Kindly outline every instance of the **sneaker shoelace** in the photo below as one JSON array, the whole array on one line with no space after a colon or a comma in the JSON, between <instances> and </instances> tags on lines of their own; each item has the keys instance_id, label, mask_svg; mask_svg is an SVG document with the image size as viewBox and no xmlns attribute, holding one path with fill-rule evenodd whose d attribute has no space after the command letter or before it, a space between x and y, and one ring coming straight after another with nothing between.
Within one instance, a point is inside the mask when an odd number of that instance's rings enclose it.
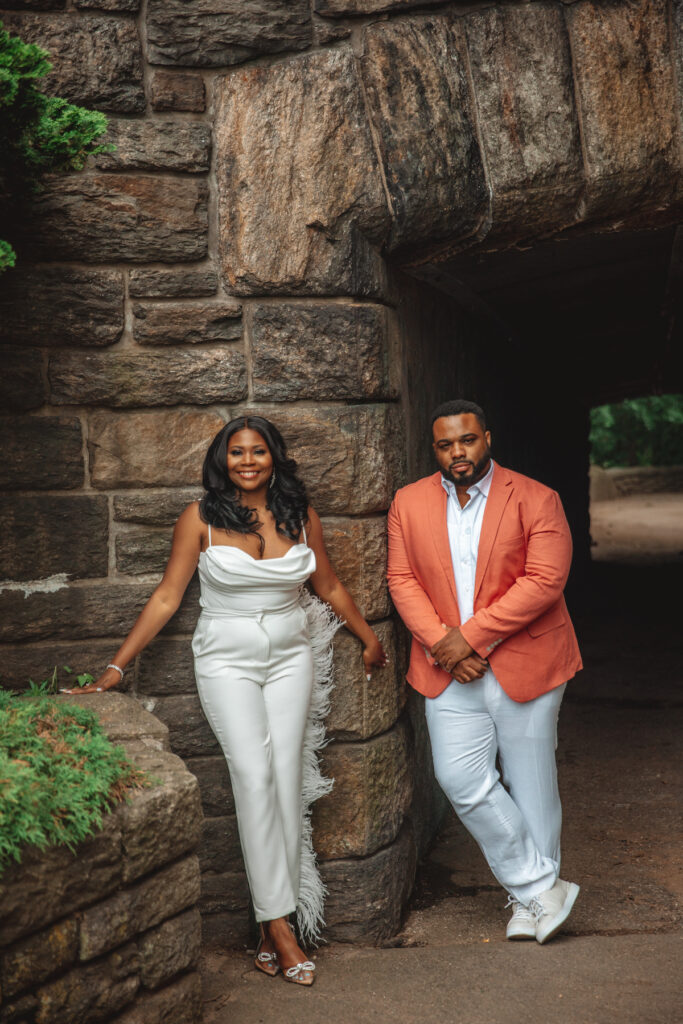
<instances>
[{"instance_id":1,"label":"sneaker shoelace","mask_svg":"<svg viewBox=\"0 0 683 1024\"><path fill-rule=\"evenodd\" d=\"M528 906L529 911L535 918L537 923L543 915L547 913L547 912L543 905L537 897L532 897Z\"/></svg>"}]
</instances>

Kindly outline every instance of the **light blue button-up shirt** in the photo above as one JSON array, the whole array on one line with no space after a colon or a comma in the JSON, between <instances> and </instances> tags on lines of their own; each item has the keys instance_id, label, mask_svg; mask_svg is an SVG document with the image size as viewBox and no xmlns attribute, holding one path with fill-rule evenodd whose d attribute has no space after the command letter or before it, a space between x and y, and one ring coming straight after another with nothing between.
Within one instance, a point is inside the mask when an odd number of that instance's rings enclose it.
<instances>
[{"instance_id":1,"label":"light blue button-up shirt","mask_svg":"<svg viewBox=\"0 0 683 1024\"><path fill-rule=\"evenodd\" d=\"M455 484L442 477L442 484L448 496L447 509L447 527L461 623L463 624L474 615L474 590L476 574L478 551L484 513L494 471L494 464L492 460L488 471L484 477L467 489L469 500L465 506L461 507L457 496Z\"/></svg>"}]
</instances>

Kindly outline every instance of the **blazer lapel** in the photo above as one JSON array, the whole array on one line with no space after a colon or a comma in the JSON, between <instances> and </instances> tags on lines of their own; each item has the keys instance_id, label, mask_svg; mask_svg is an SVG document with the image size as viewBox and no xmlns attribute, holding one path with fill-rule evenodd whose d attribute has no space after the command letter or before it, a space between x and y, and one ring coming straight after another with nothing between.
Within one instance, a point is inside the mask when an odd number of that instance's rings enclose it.
<instances>
[{"instance_id":1,"label":"blazer lapel","mask_svg":"<svg viewBox=\"0 0 683 1024\"><path fill-rule=\"evenodd\" d=\"M457 593L451 555L447 521L447 495L441 483L441 477L439 473L434 479L436 493L433 500L429 502L429 520L431 532L440 561L453 595L457 607Z\"/></svg>"},{"instance_id":2,"label":"blazer lapel","mask_svg":"<svg viewBox=\"0 0 683 1024\"><path fill-rule=\"evenodd\" d=\"M496 465L494 471L484 513L477 557L474 598L475 602L479 592L487 567L504 510L512 492L512 481L510 477L502 467Z\"/></svg>"}]
</instances>

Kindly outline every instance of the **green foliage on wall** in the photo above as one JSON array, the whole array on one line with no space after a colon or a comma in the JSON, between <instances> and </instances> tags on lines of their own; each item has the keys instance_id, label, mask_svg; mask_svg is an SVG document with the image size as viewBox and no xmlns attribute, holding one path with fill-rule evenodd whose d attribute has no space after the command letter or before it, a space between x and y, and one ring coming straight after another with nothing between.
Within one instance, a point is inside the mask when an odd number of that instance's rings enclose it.
<instances>
[{"instance_id":1,"label":"green foliage on wall","mask_svg":"<svg viewBox=\"0 0 683 1024\"><path fill-rule=\"evenodd\" d=\"M683 395L664 395L625 400L619 403L600 406L591 410L591 422L590 437L592 462L603 467L624 466L652 466L683 465Z\"/></svg>"},{"instance_id":2,"label":"green foliage on wall","mask_svg":"<svg viewBox=\"0 0 683 1024\"><path fill-rule=\"evenodd\" d=\"M39 82L51 69L48 52L7 33L0 21L0 202L35 190L42 175L83 169L89 155L110 150L110 146L96 144L96 140L106 132L108 121L104 114L76 106L60 98L47 96L39 89ZM16 257L10 242L0 240L0 272L14 265Z\"/></svg>"}]
</instances>

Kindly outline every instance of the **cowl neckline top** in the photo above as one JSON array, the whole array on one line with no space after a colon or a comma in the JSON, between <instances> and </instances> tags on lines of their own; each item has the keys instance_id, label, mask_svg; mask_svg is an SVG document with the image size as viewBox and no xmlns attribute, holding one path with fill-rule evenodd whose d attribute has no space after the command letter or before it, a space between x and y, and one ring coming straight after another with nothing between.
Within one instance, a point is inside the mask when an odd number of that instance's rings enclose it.
<instances>
[{"instance_id":1,"label":"cowl neckline top","mask_svg":"<svg viewBox=\"0 0 683 1024\"><path fill-rule=\"evenodd\" d=\"M234 545L211 545L199 556L200 605L203 610L216 613L251 614L255 612L283 610L299 600L300 587L317 568L314 551L302 542L292 546L284 555L272 558L258 559Z\"/></svg>"}]
</instances>

